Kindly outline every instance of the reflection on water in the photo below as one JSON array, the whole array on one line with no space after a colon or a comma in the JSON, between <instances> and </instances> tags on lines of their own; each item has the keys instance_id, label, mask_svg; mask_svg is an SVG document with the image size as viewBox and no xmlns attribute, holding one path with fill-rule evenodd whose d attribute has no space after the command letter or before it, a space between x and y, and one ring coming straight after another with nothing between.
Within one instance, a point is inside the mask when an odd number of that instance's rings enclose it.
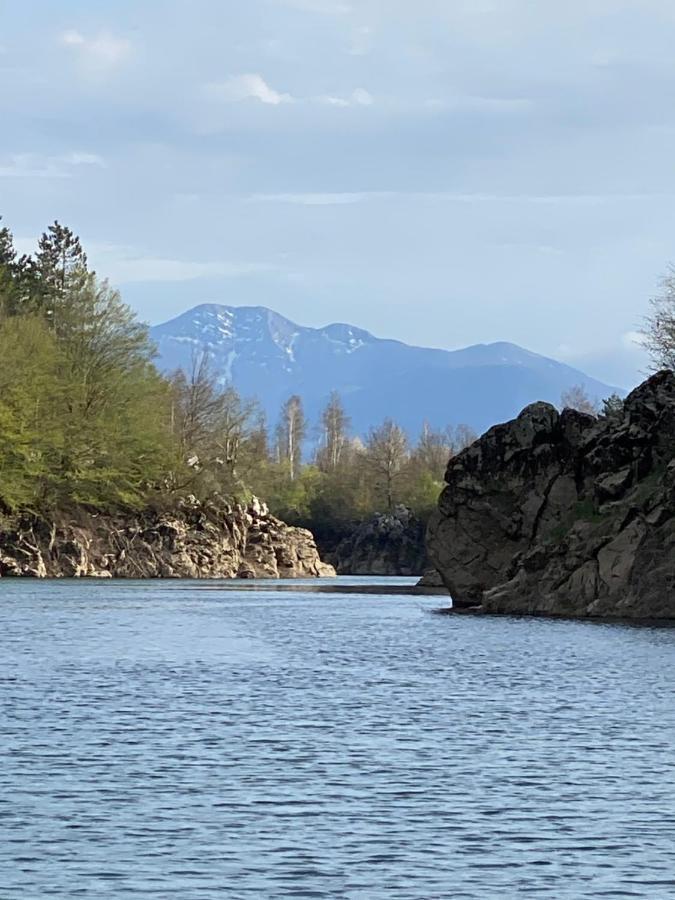
<instances>
[{"instance_id":1,"label":"reflection on water","mask_svg":"<svg viewBox=\"0 0 675 900\"><path fill-rule=\"evenodd\" d=\"M1 581L0 684L0 898L278 898L508 898L675 897L673 798L675 794L675 631L554 621L431 616L440 598L308 594L232 593L188 583L24 583Z\"/></svg>"}]
</instances>

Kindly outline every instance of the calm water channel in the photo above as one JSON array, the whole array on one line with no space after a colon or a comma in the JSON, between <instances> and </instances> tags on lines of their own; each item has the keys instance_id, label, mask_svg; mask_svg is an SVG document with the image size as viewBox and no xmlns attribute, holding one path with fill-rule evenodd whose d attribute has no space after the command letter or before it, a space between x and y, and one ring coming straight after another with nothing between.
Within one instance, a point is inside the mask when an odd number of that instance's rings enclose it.
<instances>
[{"instance_id":1,"label":"calm water channel","mask_svg":"<svg viewBox=\"0 0 675 900\"><path fill-rule=\"evenodd\" d=\"M218 898L407 898L675 898L675 630L553 621L434 616L440 598L335 594L234 592L192 582L37 583L0 581L0 898L173 898L187 900Z\"/></svg>"}]
</instances>

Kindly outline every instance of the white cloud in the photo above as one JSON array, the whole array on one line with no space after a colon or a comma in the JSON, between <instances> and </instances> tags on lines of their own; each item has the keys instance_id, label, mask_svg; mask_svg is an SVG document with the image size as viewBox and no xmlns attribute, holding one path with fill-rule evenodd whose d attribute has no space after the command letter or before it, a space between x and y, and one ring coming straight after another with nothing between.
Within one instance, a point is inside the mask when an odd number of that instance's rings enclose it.
<instances>
[{"instance_id":1,"label":"white cloud","mask_svg":"<svg viewBox=\"0 0 675 900\"><path fill-rule=\"evenodd\" d=\"M646 342L646 336L640 332L633 330L624 333L621 338L621 342L623 346L629 349L635 350L639 348L640 350L644 349Z\"/></svg>"},{"instance_id":2,"label":"white cloud","mask_svg":"<svg viewBox=\"0 0 675 900\"><path fill-rule=\"evenodd\" d=\"M230 77L224 82L206 84L204 88L207 95L213 99L229 102L239 102L247 100L255 100L267 105L276 105L295 103L318 103L324 105L343 108L352 107L366 107L374 104L375 99L367 90L361 87L354 89L348 96L326 95L311 97L297 97L287 93L283 93L271 87L259 73L247 73Z\"/></svg>"},{"instance_id":3,"label":"white cloud","mask_svg":"<svg viewBox=\"0 0 675 900\"><path fill-rule=\"evenodd\" d=\"M366 90L362 88L356 88L348 97L344 97L329 95L324 95L314 98L315 102L331 106L343 108L358 106L370 106L374 104L375 100L373 96Z\"/></svg>"},{"instance_id":4,"label":"white cloud","mask_svg":"<svg viewBox=\"0 0 675 900\"><path fill-rule=\"evenodd\" d=\"M427 108L475 112L503 113L505 114L526 112L534 106L529 98L504 98L466 95L447 98L431 98L426 100L424 104Z\"/></svg>"},{"instance_id":5,"label":"white cloud","mask_svg":"<svg viewBox=\"0 0 675 900\"><path fill-rule=\"evenodd\" d=\"M97 154L78 152L74 152L62 157L62 160L69 165L76 166L92 166L102 168L106 168L106 164L103 158Z\"/></svg>"},{"instance_id":6,"label":"white cloud","mask_svg":"<svg viewBox=\"0 0 675 900\"><path fill-rule=\"evenodd\" d=\"M361 26L352 32L348 53L353 56L364 56L368 54L372 47L372 43L373 29L367 26Z\"/></svg>"},{"instance_id":7,"label":"white cloud","mask_svg":"<svg viewBox=\"0 0 675 900\"><path fill-rule=\"evenodd\" d=\"M215 98L231 102L253 99L268 105L276 105L293 102L294 98L290 94L278 92L269 85L260 74L250 73L231 77L224 82L207 85L206 91Z\"/></svg>"},{"instance_id":8,"label":"white cloud","mask_svg":"<svg viewBox=\"0 0 675 900\"><path fill-rule=\"evenodd\" d=\"M43 156L36 154L14 154L0 158L0 177L9 178L72 178L74 168L81 166L93 166L105 169L105 162L102 157L95 154L75 152L60 156Z\"/></svg>"},{"instance_id":9,"label":"white cloud","mask_svg":"<svg viewBox=\"0 0 675 900\"><path fill-rule=\"evenodd\" d=\"M294 205L313 206L345 205L362 202L372 196L378 196L374 193L362 192L339 192L337 193L294 193L260 194L254 195L250 199L255 202L285 203Z\"/></svg>"},{"instance_id":10,"label":"white cloud","mask_svg":"<svg viewBox=\"0 0 675 900\"><path fill-rule=\"evenodd\" d=\"M53 159L41 157L33 154L14 154L0 158L0 178L56 178L69 177L69 173L62 167L55 163Z\"/></svg>"},{"instance_id":11,"label":"white cloud","mask_svg":"<svg viewBox=\"0 0 675 900\"><path fill-rule=\"evenodd\" d=\"M77 52L86 64L95 68L105 69L114 67L126 59L131 52L132 44L127 38L117 37L107 32L103 32L89 37L76 30L69 30L62 33L60 37L61 43Z\"/></svg>"},{"instance_id":12,"label":"white cloud","mask_svg":"<svg viewBox=\"0 0 675 900\"><path fill-rule=\"evenodd\" d=\"M328 95L324 95L316 98L317 103L343 108L350 107L350 102L344 98Z\"/></svg>"},{"instance_id":13,"label":"white cloud","mask_svg":"<svg viewBox=\"0 0 675 900\"><path fill-rule=\"evenodd\" d=\"M348 15L352 10L351 5L340 0L282 0L285 6L305 12L309 12L324 15Z\"/></svg>"},{"instance_id":14,"label":"white cloud","mask_svg":"<svg viewBox=\"0 0 675 900\"><path fill-rule=\"evenodd\" d=\"M238 277L272 269L268 264L249 262L217 261L193 261L140 255L131 248L117 245L91 243L88 250L95 267L117 284L136 282L182 282L208 277Z\"/></svg>"},{"instance_id":15,"label":"white cloud","mask_svg":"<svg viewBox=\"0 0 675 900\"><path fill-rule=\"evenodd\" d=\"M366 90L362 88L358 88L352 92L351 98L354 105L369 106L375 102L373 96Z\"/></svg>"}]
</instances>

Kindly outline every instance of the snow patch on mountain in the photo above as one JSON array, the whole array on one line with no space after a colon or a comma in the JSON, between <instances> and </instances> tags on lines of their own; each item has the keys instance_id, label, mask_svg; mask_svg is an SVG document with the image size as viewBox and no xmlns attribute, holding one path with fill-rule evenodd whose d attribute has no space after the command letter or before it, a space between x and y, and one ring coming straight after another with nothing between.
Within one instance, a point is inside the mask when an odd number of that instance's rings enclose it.
<instances>
[{"instance_id":1,"label":"snow patch on mountain","mask_svg":"<svg viewBox=\"0 0 675 900\"><path fill-rule=\"evenodd\" d=\"M222 383L232 383L245 397L257 396L272 425L283 402L294 392L302 397L309 418L316 422L331 391L336 389L342 396L356 434L362 434L388 416L400 422L414 437L426 422L435 428L464 422L478 431L513 417L526 405L539 399L558 404L563 391L580 384L593 399L600 400L618 390L565 365L508 342L476 345L453 351L416 347L393 340L377 338L367 331L345 323L334 323L321 328L302 327L269 308L204 304L150 330L158 349L158 364L163 370L188 369L198 349L207 352L214 372Z\"/></svg>"}]
</instances>

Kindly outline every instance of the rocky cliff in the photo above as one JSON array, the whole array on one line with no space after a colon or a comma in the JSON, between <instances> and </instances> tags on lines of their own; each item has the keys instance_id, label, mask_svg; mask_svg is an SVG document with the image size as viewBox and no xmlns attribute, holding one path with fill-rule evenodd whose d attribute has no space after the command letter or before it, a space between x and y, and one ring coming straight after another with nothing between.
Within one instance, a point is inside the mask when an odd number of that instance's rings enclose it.
<instances>
[{"instance_id":1,"label":"rocky cliff","mask_svg":"<svg viewBox=\"0 0 675 900\"><path fill-rule=\"evenodd\" d=\"M423 523L406 507L399 504L391 513L374 515L371 519L358 526L351 535L341 541L331 558L339 574L359 575L404 576L421 574L425 567L426 554Z\"/></svg>"},{"instance_id":2,"label":"rocky cliff","mask_svg":"<svg viewBox=\"0 0 675 900\"><path fill-rule=\"evenodd\" d=\"M528 406L515 420L493 428L473 445L450 461L438 511L430 522L427 537L429 555L451 593L455 608L475 607L485 612L573 616L675 619L675 375L662 371L649 379L626 398L622 413L599 419L568 409L560 413L544 402Z\"/></svg>"},{"instance_id":3,"label":"rocky cliff","mask_svg":"<svg viewBox=\"0 0 675 900\"><path fill-rule=\"evenodd\" d=\"M320 560L312 534L304 529L291 527L270 515L265 505L255 499L248 507L200 503L188 498L172 513L146 513L129 519L90 514L78 516L77 522L52 523L28 520L0 531L0 576L153 578L157 577L214 578L286 578L332 576L335 570Z\"/></svg>"}]
</instances>

